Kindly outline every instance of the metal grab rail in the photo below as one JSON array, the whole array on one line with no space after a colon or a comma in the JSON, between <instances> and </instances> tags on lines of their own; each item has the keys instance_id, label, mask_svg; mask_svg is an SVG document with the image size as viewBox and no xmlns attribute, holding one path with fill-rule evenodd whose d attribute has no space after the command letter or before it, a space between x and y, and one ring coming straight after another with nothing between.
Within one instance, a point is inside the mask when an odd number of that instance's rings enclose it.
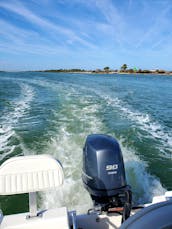
<instances>
[{"instance_id":1,"label":"metal grab rail","mask_svg":"<svg viewBox=\"0 0 172 229\"><path fill-rule=\"evenodd\" d=\"M72 211L68 214L71 216L72 223L72 227L73 229L77 229L76 215L76 211Z\"/></svg>"}]
</instances>

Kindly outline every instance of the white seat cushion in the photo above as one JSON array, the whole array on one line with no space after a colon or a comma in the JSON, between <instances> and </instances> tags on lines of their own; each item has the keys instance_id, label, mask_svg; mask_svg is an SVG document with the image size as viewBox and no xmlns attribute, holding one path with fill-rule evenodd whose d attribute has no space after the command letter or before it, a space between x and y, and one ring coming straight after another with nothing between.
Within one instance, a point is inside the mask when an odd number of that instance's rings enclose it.
<instances>
[{"instance_id":1,"label":"white seat cushion","mask_svg":"<svg viewBox=\"0 0 172 229\"><path fill-rule=\"evenodd\" d=\"M63 183L64 177L62 166L59 162L49 155L34 155L32 156L26 156L16 157L9 159L1 165L0 170L0 195L8 195L24 193L34 192L46 190L59 187Z\"/></svg>"}]
</instances>

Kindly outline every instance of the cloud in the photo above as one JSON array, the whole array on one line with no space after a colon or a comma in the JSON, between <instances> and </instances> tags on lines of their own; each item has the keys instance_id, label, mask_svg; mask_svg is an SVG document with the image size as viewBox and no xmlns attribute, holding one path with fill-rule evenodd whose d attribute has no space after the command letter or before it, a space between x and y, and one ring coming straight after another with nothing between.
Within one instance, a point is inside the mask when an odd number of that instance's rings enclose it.
<instances>
[{"instance_id":1,"label":"cloud","mask_svg":"<svg viewBox=\"0 0 172 229\"><path fill-rule=\"evenodd\" d=\"M40 1L32 0L27 1L21 0L0 0L0 31L0 50L2 55L7 53L7 56L13 58L17 53L19 58L25 57L34 64L34 56L39 55L40 61L49 57L53 59L62 60L62 54L64 63L67 55L73 60L68 60L67 64L71 62L79 62L84 59L85 67L88 62L95 63L99 66L103 63L114 62L112 61L120 62L123 58L127 63L127 57L129 62L143 58L151 56L156 61L161 50L162 55L171 52L171 16L169 13L171 9L171 1L137 1L129 0L125 1L105 0L44 0Z\"/></svg>"},{"instance_id":2,"label":"cloud","mask_svg":"<svg viewBox=\"0 0 172 229\"><path fill-rule=\"evenodd\" d=\"M19 2L11 3L4 2L0 2L0 7L4 8L5 9L21 16L30 23L31 23L38 26L45 31L46 29L46 33L50 33L50 32L54 34L54 36L60 34L64 35L68 38L66 39L69 40L76 42L80 42L79 43L92 49L92 48L96 48L96 45L95 45L80 37L75 32L68 28L63 27L59 25L55 24L47 19L43 17L39 16L28 9L23 5Z\"/></svg>"},{"instance_id":3,"label":"cloud","mask_svg":"<svg viewBox=\"0 0 172 229\"><path fill-rule=\"evenodd\" d=\"M117 9L114 4L109 0L96 0L95 2L97 7L102 13L106 19L112 30L115 36L116 40L120 45L122 47L125 39L123 34L124 26L125 22L123 17L122 17Z\"/></svg>"},{"instance_id":4,"label":"cloud","mask_svg":"<svg viewBox=\"0 0 172 229\"><path fill-rule=\"evenodd\" d=\"M57 54L57 49L59 53L62 48L61 46L57 46L57 44L51 44L47 45L48 41L44 38L41 37L38 32L23 29L16 26L8 22L1 19L0 20L0 26L1 30L0 31L1 37L0 50L7 53L11 53L15 54L20 53L41 54L39 53L50 54Z\"/></svg>"},{"instance_id":5,"label":"cloud","mask_svg":"<svg viewBox=\"0 0 172 229\"><path fill-rule=\"evenodd\" d=\"M0 34L2 35L7 39L8 39L14 42L22 42L20 41L25 40L29 38L30 37L34 38L39 37L39 34L37 32L24 29L18 27L2 19L0 19L0 29L1 27Z\"/></svg>"},{"instance_id":6,"label":"cloud","mask_svg":"<svg viewBox=\"0 0 172 229\"><path fill-rule=\"evenodd\" d=\"M136 48L140 48L141 46L147 42L152 42L152 48L156 47L157 46L161 43L164 38L162 38L162 34L166 27L165 25L167 20L166 16L169 11L170 11L172 7L171 4L169 4L165 7L166 8L161 10L163 11L158 12L158 16L154 19L154 24L149 28L147 30L141 38L135 45ZM150 49L150 46L149 47Z\"/></svg>"},{"instance_id":7,"label":"cloud","mask_svg":"<svg viewBox=\"0 0 172 229\"><path fill-rule=\"evenodd\" d=\"M64 47L55 43L50 42L46 39L45 38L40 36L40 34L34 31L33 31L22 29L8 22L1 19L0 20L0 25L1 31L0 29L1 39L0 48L1 52L17 54L19 53L40 54L50 54L54 55L58 53L61 53L66 54L68 49Z\"/></svg>"},{"instance_id":8,"label":"cloud","mask_svg":"<svg viewBox=\"0 0 172 229\"><path fill-rule=\"evenodd\" d=\"M31 43L33 44L28 44L20 42L21 43L16 45L15 43L11 44L8 42L2 42L4 43L0 44L0 48L1 52L16 54L18 54L22 53L26 55L26 54L43 55L55 55L59 54L63 55L67 55L69 54L69 50L61 46L56 45L52 45L38 44Z\"/></svg>"}]
</instances>

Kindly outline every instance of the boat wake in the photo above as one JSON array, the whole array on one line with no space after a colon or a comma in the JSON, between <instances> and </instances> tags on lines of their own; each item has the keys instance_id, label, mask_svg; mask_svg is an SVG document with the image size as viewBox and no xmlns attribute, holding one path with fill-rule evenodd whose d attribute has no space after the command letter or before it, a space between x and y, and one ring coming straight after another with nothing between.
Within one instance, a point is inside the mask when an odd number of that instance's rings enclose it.
<instances>
[{"instance_id":1,"label":"boat wake","mask_svg":"<svg viewBox=\"0 0 172 229\"><path fill-rule=\"evenodd\" d=\"M29 109L30 108L30 104L33 98L34 94L33 88L30 86L26 84L22 83L20 83L20 95L17 101L14 101L12 105L12 109L9 113L4 110L4 114L1 118L0 133L0 160L1 162L11 155L15 150L19 143L19 138L15 130L16 126L21 118L24 116Z\"/></svg>"},{"instance_id":2,"label":"boat wake","mask_svg":"<svg viewBox=\"0 0 172 229\"><path fill-rule=\"evenodd\" d=\"M171 157L172 140L172 136L170 132L166 131L164 127L159 123L158 122L153 120L149 114L144 114L130 108L122 101L118 98L112 98L107 95L99 93L100 92L95 91L95 93L101 97L102 99L106 101L107 105L116 108L120 111L120 115L130 120L140 128L141 130L146 131L146 133L143 137L153 138L151 139L156 140L162 144L158 144L158 147L161 153L161 156L163 156L170 159Z\"/></svg>"},{"instance_id":3,"label":"boat wake","mask_svg":"<svg viewBox=\"0 0 172 229\"><path fill-rule=\"evenodd\" d=\"M139 158L134 150L128 147L125 147L123 143L123 139L119 140L124 158L127 179L129 184L131 185L133 193L133 202L136 204L142 204L147 203L152 201L153 196L163 195L167 190L163 187L159 179L156 177L147 172L148 167L147 163Z\"/></svg>"},{"instance_id":4,"label":"boat wake","mask_svg":"<svg viewBox=\"0 0 172 229\"><path fill-rule=\"evenodd\" d=\"M42 195L43 205L46 208L58 206L69 206L69 209L76 209L77 211L82 213L89 209L92 205L90 197L84 188L81 180L82 164L82 150L84 142L88 134L95 133L106 133L116 136L112 133L108 133L106 126L99 116L99 113L102 109L102 103L95 102L96 98L89 94L79 92L76 87L67 87L61 84L59 85L54 85L53 88L59 92L63 99L63 106L61 110L55 111L54 125L56 126L56 130L54 134L51 133L51 140L44 153L50 153L61 161L64 168L65 176L65 182L60 191L54 192L47 192ZM134 203L144 203L149 202L154 195L159 195L164 194L165 190L162 186L159 180L155 176L151 175L147 172L147 163L139 159L139 158L133 150L124 146L122 138L120 142L123 151L128 182L132 187L134 195ZM46 86L50 86L48 83Z\"/></svg>"},{"instance_id":5,"label":"boat wake","mask_svg":"<svg viewBox=\"0 0 172 229\"><path fill-rule=\"evenodd\" d=\"M43 201L43 207L48 208L48 207L63 206L67 205L71 209L76 209L80 212L85 212L91 205L91 200L87 192L84 190L81 179L82 161L82 150L85 139L88 134L99 132L102 132L103 128L101 121L98 119L96 114L99 109L99 105L90 103L90 96L80 97L77 96L77 92L73 89L73 96L71 96L72 91L71 89L66 91L65 102L63 103L63 107L61 111L55 111L55 117L54 124L56 127L55 133L51 136L51 140L46 149L44 153L52 154L54 157L59 159L62 164L64 168L65 178L64 184L60 191L54 192L48 192L44 193L42 197ZM72 99L74 96L78 97L77 101ZM59 87L58 91L61 89Z\"/></svg>"}]
</instances>

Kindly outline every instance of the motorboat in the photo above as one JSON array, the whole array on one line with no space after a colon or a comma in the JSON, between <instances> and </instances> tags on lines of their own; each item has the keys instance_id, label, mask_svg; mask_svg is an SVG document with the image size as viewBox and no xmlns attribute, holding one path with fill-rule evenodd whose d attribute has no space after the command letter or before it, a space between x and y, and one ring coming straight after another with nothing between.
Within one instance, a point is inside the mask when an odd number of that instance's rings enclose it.
<instances>
[{"instance_id":1,"label":"motorboat","mask_svg":"<svg viewBox=\"0 0 172 229\"><path fill-rule=\"evenodd\" d=\"M132 202L132 188L127 184L122 153L118 141L110 136L102 134L92 134L87 137L83 150L83 164L82 175L83 185L89 193L93 203L93 207L83 214L78 214L75 210L69 211L66 205L59 208L37 210L37 192L56 189L63 185L64 177L63 168L60 162L55 158L50 155L32 155L12 157L4 162L0 167L0 195L12 195L25 193L29 193L29 211L17 214L5 215L0 210L0 229L89 229L108 229L117 228L126 229L159 228L168 229L172 228L172 191L167 191L164 195L153 197L152 202L140 206L134 206Z\"/></svg>"}]
</instances>

